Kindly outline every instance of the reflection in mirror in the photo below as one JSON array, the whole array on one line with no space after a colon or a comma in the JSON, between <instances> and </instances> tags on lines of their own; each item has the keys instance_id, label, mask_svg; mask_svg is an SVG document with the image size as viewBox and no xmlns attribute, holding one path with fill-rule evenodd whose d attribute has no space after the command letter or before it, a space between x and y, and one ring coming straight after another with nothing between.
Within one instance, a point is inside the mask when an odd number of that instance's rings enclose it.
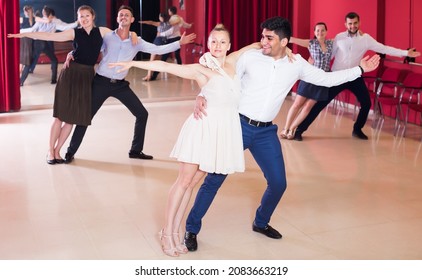
<instances>
[{"instance_id":1,"label":"reflection in mirror","mask_svg":"<svg viewBox=\"0 0 422 280\"><path fill-rule=\"evenodd\" d=\"M81 0L20 0L20 11L21 33L24 27L29 33L31 27L38 21L42 20L43 15L42 12L45 6L51 8L55 17L57 32L76 27L76 23L77 17L76 12L79 6L87 4L93 7L96 12L96 25L101 26L106 26L106 0L97 1ZM59 63L64 62L67 54L72 48L72 42L49 42L45 44L52 53L50 56L45 55L50 51L44 51L38 56L35 50L37 45L41 45L30 39L26 38L21 40L20 59L21 80L20 78L21 91L27 86L44 83L55 82L54 73L53 73L50 82L50 75L49 71L42 71L43 66L48 66L50 69L50 64L55 55ZM41 17L36 20L33 15ZM62 65L59 64L59 72Z\"/></svg>"},{"instance_id":2,"label":"reflection in mirror","mask_svg":"<svg viewBox=\"0 0 422 280\"><path fill-rule=\"evenodd\" d=\"M70 23L76 21L77 17L76 12L79 6L87 4L92 7L96 13L96 18L95 22L97 26L106 26L112 29L115 29L117 10L123 2L128 3L134 10L135 22L132 26L131 30L136 32L145 40L151 42L154 40L156 33L156 27L150 33L147 27L137 24L139 20L158 20L158 15L160 11L160 1L126 0L127 1L115 0L20 0L20 16L23 22L24 16L23 7L27 5L32 6L34 11L41 11L45 4L55 10L55 16L65 22ZM51 108L54 100L54 96L55 84L51 84L51 69L50 61L46 55L42 54L37 61L38 63L33 73L29 75L21 89L21 98L22 110L42 109ZM180 93L171 89L186 87L180 94L186 94L189 96L195 96L197 88L191 86L190 81L185 81L181 82L176 78L169 77L164 86L168 87L163 91L161 83L150 84L143 82L141 78L146 75L146 71L135 71L126 77L136 93L141 99L162 98L180 98L172 95ZM58 68L59 74L66 55L71 48L71 42L61 43L54 42L54 45L57 58L59 63ZM139 53L136 59L148 59L150 56L143 53ZM168 5L164 5L164 11Z\"/></svg>"},{"instance_id":3,"label":"reflection in mirror","mask_svg":"<svg viewBox=\"0 0 422 280\"><path fill-rule=\"evenodd\" d=\"M40 0L20 0L21 13L20 16L22 17L24 16L22 8L26 5L33 6L34 12L38 10L40 13L42 9L45 5L54 9L57 17L63 21L68 23L76 21L77 19L76 13L79 6L84 5L88 5L92 7L95 11L97 16L96 19L96 25L101 26L106 26L106 0Z\"/></svg>"},{"instance_id":4,"label":"reflection in mirror","mask_svg":"<svg viewBox=\"0 0 422 280\"><path fill-rule=\"evenodd\" d=\"M35 68L27 68L27 77L21 88L21 109L25 110L51 108L54 98L55 84L51 84L52 74L50 60L43 52L36 61ZM76 12L79 6L86 4L93 6L97 13L96 25L105 25L106 21L106 0L95 0L97 1L84 0L19 0L21 24L26 23L23 27L29 27L35 23L34 19L29 19L30 14L25 15L23 9L26 5L33 7L33 13L37 11L41 12L45 5L53 9L57 18L67 23L74 23L77 18ZM52 42L53 48L58 61L58 74L62 67L62 63L65 59L66 55L72 48L72 42ZM30 66L34 60L32 56L33 44L29 38L30 44L23 44L25 39L21 39L21 62ZM27 61L22 61L26 57ZM20 69L23 71L23 67Z\"/></svg>"}]
</instances>

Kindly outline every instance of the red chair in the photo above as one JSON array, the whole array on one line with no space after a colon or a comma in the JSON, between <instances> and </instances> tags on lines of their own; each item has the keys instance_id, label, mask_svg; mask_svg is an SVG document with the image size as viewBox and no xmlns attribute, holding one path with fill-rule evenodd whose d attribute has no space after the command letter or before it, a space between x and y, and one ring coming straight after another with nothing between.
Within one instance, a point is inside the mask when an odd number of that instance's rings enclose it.
<instances>
[{"instance_id":1,"label":"red chair","mask_svg":"<svg viewBox=\"0 0 422 280\"><path fill-rule=\"evenodd\" d=\"M400 95L399 90L401 85L400 81L401 81L403 77L401 69L391 68L385 68L385 69L381 77L382 78L378 80L378 84L374 99L374 121L373 125L377 129L381 128L385 120L385 116L384 112L383 105L389 106L396 109L395 113L395 117L394 136L400 127L400 123L403 119L403 115L401 110L400 101Z\"/></svg>"},{"instance_id":2,"label":"red chair","mask_svg":"<svg viewBox=\"0 0 422 280\"><path fill-rule=\"evenodd\" d=\"M407 111L404 123L403 135L405 135L407 123L409 118L409 114L411 110L417 113L422 113L421 90L422 92L422 74L410 72L406 77L403 82L403 83L400 95L401 97L401 105L407 105ZM422 120L422 114L421 116L421 122Z\"/></svg>"}]
</instances>

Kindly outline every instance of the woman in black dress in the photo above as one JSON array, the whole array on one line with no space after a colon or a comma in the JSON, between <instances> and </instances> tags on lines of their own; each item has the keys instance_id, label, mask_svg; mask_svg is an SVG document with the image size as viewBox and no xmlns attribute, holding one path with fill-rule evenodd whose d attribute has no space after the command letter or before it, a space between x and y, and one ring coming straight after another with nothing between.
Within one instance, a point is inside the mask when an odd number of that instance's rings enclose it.
<instances>
[{"instance_id":1,"label":"woman in black dress","mask_svg":"<svg viewBox=\"0 0 422 280\"><path fill-rule=\"evenodd\" d=\"M53 114L54 120L50 130L49 149L47 155L47 164L53 164L64 163L63 159L60 155L60 150L68 137L72 129L74 124L82 125L86 126L91 124L91 95L92 81L95 74L94 66L97 61L101 48L104 35L112 31L105 27L95 27L94 22L95 16L95 12L90 6L84 5L78 8L78 20L80 27L57 33L34 32L30 33L10 34L9 37L16 38L28 37L28 38L62 42L65 41L73 41L73 55L74 59L67 68L62 68L55 90L54 109Z\"/></svg>"}]
</instances>

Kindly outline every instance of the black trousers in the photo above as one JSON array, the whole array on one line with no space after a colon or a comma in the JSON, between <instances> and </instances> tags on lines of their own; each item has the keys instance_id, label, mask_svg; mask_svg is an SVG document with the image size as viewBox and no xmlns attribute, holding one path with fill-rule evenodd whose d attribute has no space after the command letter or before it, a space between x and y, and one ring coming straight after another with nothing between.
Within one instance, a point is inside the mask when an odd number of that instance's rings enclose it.
<instances>
[{"instance_id":1,"label":"black trousers","mask_svg":"<svg viewBox=\"0 0 422 280\"><path fill-rule=\"evenodd\" d=\"M353 81L349 82L333 87L329 88L329 95L327 100L322 101L318 101L313 107L306 118L301 122L296 131L302 133L308 129L308 128L316 118L321 111L335 98L338 94L344 90L348 90L352 92L355 96L360 104L360 110L357 118L354 125L354 130L359 130L363 128L367 120L368 115L371 107L371 102L368 90L361 76Z\"/></svg>"},{"instance_id":2,"label":"black trousers","mask_svg":"<svg viewBox=\"0 0 422 280\"><path fill-rule=\"evenodd\" d=\"M57 57L55 55L54 42L50 41L36 40L34 40L33 47L33 57L32 64L30 65L25 65L20 79L20 84L23 85L30 71L34 69L36 64L37 64L39 57L41 53L45 53L50 60L51 62L51 70L52 72L51 81L56 81L57 79L58 63Z\"/></svg>"},{"instance_id":3,"label":"black trousers","mask_svg":"<svg viewBox=\"0 0 422 280\"><path fill-rule=\"evenodd\" d=\"M136 152L140 152L143 150L148 113L144 106L134 92L129 88L129 82L124 80L118 81L113 81L108 78L97 75L93 79L92 98L92 109L91 113L93 118L108 97L113 97L117 99L128 108L131 113L136 117L133 140L132 141L132 145L130 151ZM87 129L87 126L76 125L67 152L72 154L76 153L82 141Z\"/></svg>"},{"instance_id":4,"label":"black trousers","mask_svg":"<svg viewBox=\"0 0 422 280\"><path fill-rule=\"evenodd\" d=\"M180 54L180 49L179 49L174 52L175 53L176 61L177 59L177 64L181 65L182 63L181 57ZM180 37L174 37L176 38L167 39L167 43L166 44L172 43L180 40L182 38ZM171 53L169 53L161 55L161 61L162 61L166 62ZM154 81L157 77L159 73L160 72L154 71L152 77L152 78Z\"/></svg>"}]
</instances>

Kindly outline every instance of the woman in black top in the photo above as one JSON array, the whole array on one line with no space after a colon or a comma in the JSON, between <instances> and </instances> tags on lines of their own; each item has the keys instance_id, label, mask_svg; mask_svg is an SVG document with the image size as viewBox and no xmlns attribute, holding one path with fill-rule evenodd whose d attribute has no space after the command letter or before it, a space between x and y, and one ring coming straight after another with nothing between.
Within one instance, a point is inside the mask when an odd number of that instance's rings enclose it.
<instances>
[{"instance_id":1,"label":"woman in black top","mask_svg":"<svg viewBox=\"0 0 422 280\"><path fill-rule=\"evenodd\" d=\"M47 164L63 163L64 161L60 155L60 150L70 133L74 124L87 126L91 124L91 97L92 81L95 74L94 66L96 63L101 49L103 38L111 30L105 27L95 27L94 22L95 16L95 12L90 6L84 5L78 8L78 20L80 27L73 29L57 33L34 32L32 33L10 34L9 37L19 38L28 37L28 38L62 42L65 41L73 41L73 45L74 49L72 53L74 59L67 68L62 68L55 90L54 109L53 114L54 120L51 128L50 135L49 148L47 156Z\"/></svg>"}]
</instances>

